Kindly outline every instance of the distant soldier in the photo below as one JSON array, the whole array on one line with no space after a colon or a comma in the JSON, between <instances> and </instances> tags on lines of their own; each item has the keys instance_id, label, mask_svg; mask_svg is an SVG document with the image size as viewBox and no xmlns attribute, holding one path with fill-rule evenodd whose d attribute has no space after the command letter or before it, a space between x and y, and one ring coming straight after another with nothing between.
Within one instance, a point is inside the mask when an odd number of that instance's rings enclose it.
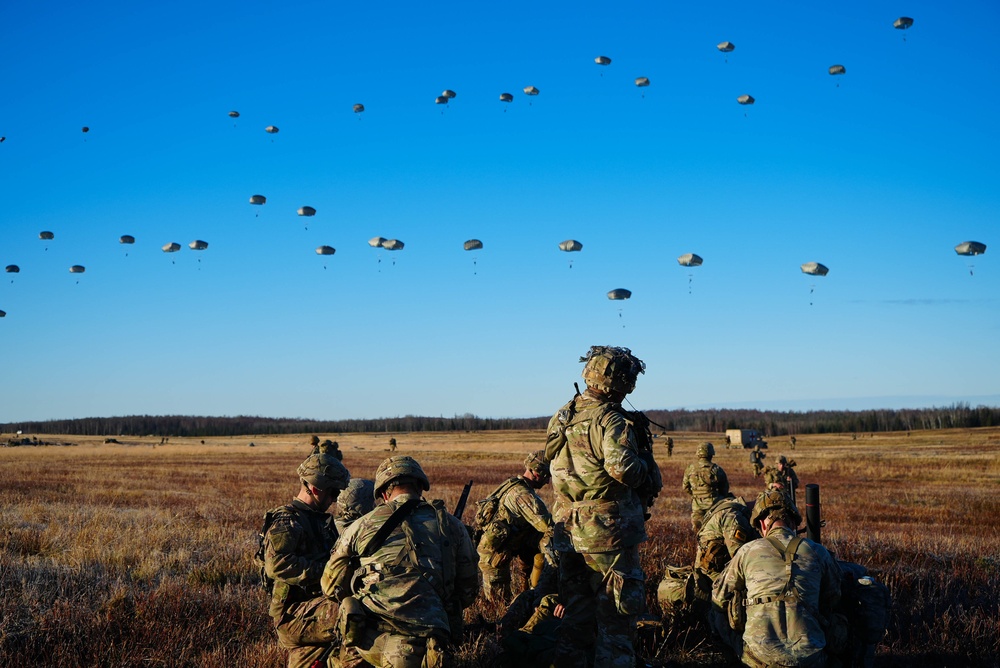
<instances>
[{"instance_id":1,"label":"distant soldier","mask_svg":"<svg viewBox=\"0 0 1000 668\"><path fill-rule=\"evenodd\" d=\"M327 512L342 490L348 486L350 475L340 461L328 454L311 454L297 469L301 484L298 495L288 505L273 509L266 514L263 542L263 568L271 590L270 615L275 625L280 645L289 651L288 668L308 668L337 639L336 624L339 608L338 602L321 595L320 578L337 536L332 517Z\"/></svg>"},{"instance_id":2,"label":"distant soldier","mask_svg":"<svg viewBox=\"0 0 1000 668\"><path fill-rule=\"evenodd\" d=\"M789 497L780 490L761 492L755 503L751 521L764 537L746 544L737 553L716 582L713 591L713 626L747 666L763 668L767 666L825 666L827 641L825 629L841 594L841 570L824 546L795 534L801 515Z\"/></svg>"},{"instance_id":3,"label":"distant soldier","mask_svg":"<svg viewBox=\"0 0 1000 668\"><path fill-rule=\"evenodd\" d=\"M693 530L697 533L701 527L704 514L713 503L715 498L729 493L729 485L728 478L724 470L718 465L712 462L715 452L713 444L706 441L699 446L696 453L698 461L689 465L685 472L683 480L683 489L692 499L692 511L691 518Z\"/></svg>"},{"instance_id":4,"label":"distant soldier","mask_svg":"<svg viewBox=\"0 0 1000 668\"><path fill-rule=\"evenodd\" d=\"M794 470L795 463L794 460L789 460L783 455L779 455L776 467L769 467L765 469L765 477L766 489L783 490L791 499L793 503L795 502L796 492L799 482L798 476Z\"/></svg>"},{"instance_id":5,"label":"distant soldier","mask_svg":"<svg viewBox=\"0 0 1000 668\"><path fill-rule=\"evenodd\" d=\"M633 642L638 614L645 612L645 577L640 563L638 545L647 539L644 515L662 487L659 467L652 456L648 420L642 413L623 410L621 402L634 388L638 376L646 366L626 348L594 345L582 359L587 389L565 405L549 421L545 453L551 465L555 500L554 511L559 536L563 525L570 541L560 559L560 600L565 608L552 663L557 668L592 665L606 668L631 667L636 663Z\"/></svg>"},{"instance_id":6,"label":"distant soldier","mask_svg":"<svg viewBox=\"0 0 1000 668\"><path fill-rule=\"evenodd\" d=\"M524 463L524 473L507 479L478 505L491 516L483 526L476 527L483 532L477 548L479 556L479 568L483 576L483 592L489 599L509 602L511 594L511 563L516 556L530 572L529 582L532 587L537 585L547 562L553 570L557 567L556 558L552 545L553 531L553 520L545 504L535 491L546 485L551 479L549 463L544 460L544 450L528 453Z\"/></svg>"},{"instance_id":7,"label":"distant soldier","mask_svg":"<svg viewBox=\"0 0 1000 668\"><path fill-rule=\"evenodd\" d=\"M350 526L337 543L322 575L322 592L341 602L344 647L353 647L362 658L376 668L437 668L448 665L451 645L460 639L462 611L473 603L479 591L480 577L476 564L476 554L464 525L447 511L441 502L427 503L420 494L431 486L419 463L409 456L393 456L380 463L375 476L375 496L383 503Z\"/></svg>"},{"instance_id":8,"label":"distant soldier","mask_svg":"<svg viewBox=\"0 0 1000 668\"><path fill-rule=\"evenodd\" d=\"M343 461L343 454L340 449L338 442L327 439L315 447L314 453L325 453L337 458L339 461Z\"/></svg>"},{"instance_id":9,"label":"distant soldier","mask_svg":"<svg viewBox=\"0 0 1000 668\"><path fill-rule=\"evenodd\" d=\"M751 450L750 457L750 461L753 467L753 476L758 478L764 469L764 460L766 457L766 453L762 452L759 443Z\"/></svg>"},{"instance_id":10,"label":"distant soldier","mask_svg":"<svg viewBox=\"0 0 1000 668\"><path fill-rule=\"evenodd\" d=\"M389 448L391 452L395 452L397 448L397 442L395 438L391 437L389 440Z\"/></svg>"},{"instance_id":11,"label":"distant soldier","mask_svg":"<svg viewBox=\"0 0 1000 668\"><path fill-rule=\"evenodd\" d=\"M311 436L310 443L313 448L313 453L318 452L318 447L320 443L320 438L315 434Z\"/></svg>"},{"instance_id":12,"label":"distant soldier","mask_svg":"<svg viewBox=\"0 0 1000 668\"><path fill-rule=\"evenodd\" d=\"M674 444L672 437L668 437L667 440L667 453L668 457L672 457L672 455Z\"/></svg>"},{"instance_id":13,"label":"distant soldier","mask_svg":"<svg viewBox=\"0 0 1000 668\"><path fill-rule=\"evenodd\" d=\"M790 438L790 449L793 450L795 449L797 441L796 437L793 434Z\"/></svg>"}]
</instances>

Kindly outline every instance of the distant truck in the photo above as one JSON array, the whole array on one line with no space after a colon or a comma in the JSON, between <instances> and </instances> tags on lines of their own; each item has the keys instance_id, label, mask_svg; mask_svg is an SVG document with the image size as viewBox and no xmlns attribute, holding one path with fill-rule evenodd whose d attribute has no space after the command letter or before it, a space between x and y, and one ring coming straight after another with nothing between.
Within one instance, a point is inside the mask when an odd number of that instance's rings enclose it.
<instances>
[{"instance_id":1,"label":"distant truck","mask_svg":"<svg viewBox=\"0 0 1000 668\"><path fill-rule=\"evenodd\" d=\"M767 447L767 442L763 440L760 432L755 429L728 429L726 432L727 446L734 447L752 448L759 445L762 449Z\"/></svg>"}]
</instances>

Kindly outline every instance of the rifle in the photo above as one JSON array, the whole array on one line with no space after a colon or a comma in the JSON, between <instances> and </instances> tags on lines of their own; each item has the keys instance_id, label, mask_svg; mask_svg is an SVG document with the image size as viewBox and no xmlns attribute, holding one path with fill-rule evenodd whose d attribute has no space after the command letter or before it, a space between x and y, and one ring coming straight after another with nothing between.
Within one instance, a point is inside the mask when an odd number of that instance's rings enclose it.
<instances>
[{"instance_id":1,"label":"rifle","mask_svg":"<svg viewBox=\"0 0 1000 668\"><path fill-rule=\"evenodd\" d=\"M462 493L456 506L453 515L460 520L464 512L473 483L471 479L464 487Z\"/></svg>"}]
</instances>

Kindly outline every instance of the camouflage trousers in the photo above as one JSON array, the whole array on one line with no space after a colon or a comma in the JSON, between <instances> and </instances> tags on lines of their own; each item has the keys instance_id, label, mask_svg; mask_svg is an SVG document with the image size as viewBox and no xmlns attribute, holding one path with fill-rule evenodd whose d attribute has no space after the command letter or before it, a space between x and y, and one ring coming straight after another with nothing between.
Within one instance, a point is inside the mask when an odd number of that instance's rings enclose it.
<instances>
[{"instance_id":1,"label":"camouflage trousers","mask_svg":"<svg viewBox=\"0 0 1000 668\"><path fill-rule=\"evenodd\" d=\"M511 578L511 568L515 557L521 562L525 570L530 572L527 578L529 586L534 587L538 582L545 564L544 556L538 550L537 545L523 547L516 551L490 551L485 545L481 544L479 550L479 568L483 578L483 593L485 597L492 601L508 602L512 597Z\"/></svg>"},{"instance_id":2,"label":"camouflage trousers","mask_svg":"<svg viewBox=\"0 0 1000 668\"><path fill-rule=\"evenodd\" d=\"M762 464L755 463L753 466L753 473L754 477L759 477L762 472L764 468Z\"/></svg>"},{"instance_id":3,"label":"camouflage trousers","mask_svg":"<svg viewBox=\"0 0 1000 668\"><path fill-rule=\"evenodd\" d=\"M575 668L589 666L596 668L632 668L635 664L633 641L637 616L645 611L645 579L640 564L638 546L614 552L581 554L572 551L563 554L560 564L559 599L567 609L558 631L558 638L552 665L558 668Z\"/></svg>"},{"instance_id":4,"label":"camouflage trousers","mask_svg":"<svg viewBox=\"0 0 1000 668\"><path fill-rule=\"evenodd\" d=\"M452 665L450 645L445 641L433 637L429 638L403 635L380 624L377 628L370 628L358 646L353 648L363 659L376 668L448 668Z\"/></svg>"},{"instance_id":5,"label":"camouflage trousers","mask_svg":"<svg viewBox=\"0 0 1000 668\"><path fill-rule=\"evenodd\" d=\"M703 523L706 512L710 509L714 502L713 497L700 498L692 497L692 507L691 520L693 529L695 533L699 532Z\"/></svg>"},{"instance_id":6,"label":"camouflage trousers","mask_svg":"<svg viewBox=\"0 0 1000 668\"><path fill-rule=\"evenodd\" d=\"M276 629L280 646L289 650L288 668L309 668L328 646L337 640L336 623L340 605L334 600L321 596L290 605L276 622Z\"/></svg>"}]
</instances>

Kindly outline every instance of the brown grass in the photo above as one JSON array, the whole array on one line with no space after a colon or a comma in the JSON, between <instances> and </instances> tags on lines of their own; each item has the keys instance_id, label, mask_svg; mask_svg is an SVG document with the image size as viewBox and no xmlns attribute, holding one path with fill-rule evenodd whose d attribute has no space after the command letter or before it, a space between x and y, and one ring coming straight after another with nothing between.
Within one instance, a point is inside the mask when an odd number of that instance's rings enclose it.
<instances>
[{"instance_id":1,"label":"brown grass","mask_svg":"<svg viewBox=\"0 0 1000 668\"><path fill-rule=\"evenodd\" d=\"M68 446L0 448L0 665L124 665L278 667L285 661L274 640L251 559L263 511L287 501L296 491L295 467L310 452L307 436L200 439L122 439L122 445L105 445L100 437L45 437ZM825 524L823 539L838 557L865 564L890 586L895 602L891 629L879 653L880 665L1000 666L1000 535L993 520L1000 512L1000 429L885 434L801 436L793 453L772 442L771 459L781 451L797 460L801 483L820 483ZM389 436L397 437L400 454L416 455L433 482L429 497L442 498L453 508L464 482L475 479L472 500L481 497L520 467L525 453L543 446L543 432L511 432L336 435L353 475L368 478L387 453ZM701 440L721 441L718 434L678 433L672 459L659 439L655 447L666 485L649 526L651 540L641 547L652 609L656 613L655 588L665 565L689 563L694 553L688 502L679 481ZM665 639L644 633L638 644L647 659L679 665L729 665L717 646L696 628ZM475 625L478 620L494 621L502 610L477 603L467 614L474 630L458 654L461 666L493 666L498 649L495 638ZM762 483L752 477L746 452L719 448L716 459L728 472L734 492L753 499Z\"/></svg>"}]
</instances>

